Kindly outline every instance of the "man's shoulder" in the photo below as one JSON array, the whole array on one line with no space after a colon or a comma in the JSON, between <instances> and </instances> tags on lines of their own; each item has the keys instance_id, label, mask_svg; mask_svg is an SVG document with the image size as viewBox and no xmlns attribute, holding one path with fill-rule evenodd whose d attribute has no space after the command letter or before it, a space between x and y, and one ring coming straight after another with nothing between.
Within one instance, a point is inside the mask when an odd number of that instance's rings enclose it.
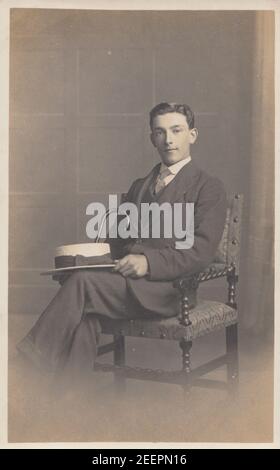
<instances>
[{"instance_id":1,"label":"man's shoulder","mask_svg":"<svg viewBox=\"0 0 280 470\"><path fill-rule=\"evenodd\" d=\"M147 178L149 178L154 175L158 173L161 165L161 163L157 163L145 176L138 178L133 182L133 184L135 183L140 184L144 182Z\"/></svg>"},{"instance_id":2,"label":"man's shoulder","mask_svg":"<svg viewBox=\"0 0 280 470\"><path fill-rule=\"evenodd\" d=\"M225 186L223 182L218 176L214 175L211 174L204 170L201 170L201 184L204 188L205 184L207 187L211 187L219 189L223 191L225 191Z\"/></svg>"},{"instance_id":3,"label":"man's shoulder","mask_svg":"<svg viewBox=\"0 0 280 470\"><path fill-rule=\"evenodd\" d=\"M186 184L186 187L192 188L196 193L202 190L208 190L211 188L224 192L225 191L223 182L216 176L209 173L205 170L200 167L192 160L191 162L184 167L181 171L182 172L181 177L182 184Z\"/></svg>"},{"instance_id":4,"label":"man's shoulder","mask_svg":"<svg viewBox=\"0 0 280 470\"><path fill-rule=\"evenodd\" d=\"M199 178L202 186L206 185L205 184L213 186L218 186L216 187L224 188L224 184L220 178L215 175L209 173L203 169L199 169Z\"/></svg>"},{"instance_id":5,"label":"man's shoulder","mask_svg":"<svg viewBox=\"0 0 280 470\"><path fill-rule=\"evenodd\" d=\"M129 192L134 191L142 187L142 186L149 177L150 179L154 175L159 171L160 163L157 163L148 174L143 177L138 178L132 182L131 186L130 187Z\"/></svg>"}]
</instances>

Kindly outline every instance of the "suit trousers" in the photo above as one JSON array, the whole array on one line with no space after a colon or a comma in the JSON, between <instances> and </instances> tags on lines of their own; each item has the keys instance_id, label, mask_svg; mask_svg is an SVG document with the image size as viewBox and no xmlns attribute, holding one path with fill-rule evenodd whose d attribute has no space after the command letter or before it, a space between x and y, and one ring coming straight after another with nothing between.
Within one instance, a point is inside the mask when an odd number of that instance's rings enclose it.
<instances>
[{"instance_id":1,"label":"suit trousers","mask_svg":"<svg viewBox=\"0 0 280 470\"><path fill-rule=\"evenodd\" d=\"M116 319L131 319L139 316L140 308L130 294L127 285L126 279L118 273L114 273L106 271L77 271L68 278L27 335L17 346L20 352L39 369L52 373L66 371L87 374L92 370L97 353L97 349L101 331L100 316Z\"/></svg>"}]
</instances>

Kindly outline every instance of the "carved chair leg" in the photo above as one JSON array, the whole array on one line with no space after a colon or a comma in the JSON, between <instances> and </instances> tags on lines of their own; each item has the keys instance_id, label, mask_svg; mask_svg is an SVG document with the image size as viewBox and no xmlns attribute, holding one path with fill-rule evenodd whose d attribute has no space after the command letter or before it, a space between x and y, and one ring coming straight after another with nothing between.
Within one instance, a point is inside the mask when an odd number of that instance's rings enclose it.
<instances>
[{"instance_id":1,"label":"carved chair leg","mask_svg":"<svg viewBox=\"0 0 280 470\"><path fill-rule=\"evenodd\" d=\"M182 373L184 377L184 381L183 388L185 397L189 395L188 394L191 388L191 378L190 371L191 373L190 355L190 351L192 346L192 342L184 339L180 339L182 340L179 343L180 347L182 351Z\"/></svg>"},{"instance_id":2,"label":"carved chair leg","mask_svg":"<svg viewBox=\"0 0 280 470\"><path fill-rule=\"evenodd\" d=\"M236 324L226 327L226 349L228 358L227 363L227 381L230 395L234 398L237 398L238 386L239 377L238 356L238 328L237 324Z\"/></svg>"},{"instance_id":3,"label":"carved chair leg","mask_svg":"<svg viewBox=\"0 0 280 470\"><path fill-rule=\"evenodd\" d=\"M125 339L124 335L120 334L116 334L115 336L114 334L114 365L117 366L124 366L125 364ZM116 370L114 374L114 377L115 387L118 392L124 392L126 383L124 373L120 370Z\"/></svg>"}]
</instances>

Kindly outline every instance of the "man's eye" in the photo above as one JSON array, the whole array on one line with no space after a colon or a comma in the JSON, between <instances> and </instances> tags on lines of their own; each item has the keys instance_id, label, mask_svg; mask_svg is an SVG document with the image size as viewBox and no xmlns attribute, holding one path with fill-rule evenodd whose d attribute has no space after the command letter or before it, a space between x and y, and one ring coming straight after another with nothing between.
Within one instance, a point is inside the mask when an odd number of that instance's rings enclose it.
<instances>
[{"instance_id":1,"label":"man's eye","mask_svg":"<svg viewBox=\"0 0 280 470\"><path fill-rule=\"evenodd\" d=\"M181 132L181 129L175 129L172 131L176 134Z\"/></svg>"}]
</instances>

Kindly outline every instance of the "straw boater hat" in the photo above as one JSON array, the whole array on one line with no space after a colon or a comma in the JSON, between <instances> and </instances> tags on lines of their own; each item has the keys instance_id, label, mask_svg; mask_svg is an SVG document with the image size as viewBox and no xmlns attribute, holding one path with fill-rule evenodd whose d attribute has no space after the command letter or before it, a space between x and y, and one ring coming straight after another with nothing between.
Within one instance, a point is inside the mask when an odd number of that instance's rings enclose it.
<instances>
[{"instance_id":1,"label":"straw boater hat","mask_svg":"<svg viewBox=\"0 0 280 470\"><path fill-rule=\"evenodd\" d=\"M110 243L101 242L101 236L103 228L107 218L111 212L115 212L115 208L106 211L101 221L100 227L96 238L94 242L90 243L73 244L69 245L63 245L56 248L54 258L55 264L55 268L41 273L41 274L57 275L81 269L108 269L112 268L116 265L116 261L111 258ZM126 217L129 224L130 222L128 214Z\"/></svg>"},{"instance_id":2,"label":"straw boater hat","mask_svg":"<svg viewBox=\"0 0 280 470\"><path fill-rule=\"evenodd\" d=\"M80 269L100 269L111 268L115 266L115 262L111 259L110 245L107 243L83 243L79 244L63 245L56 248L54 258L55 268L43 272L40 274L46 275L59 274L59 273L63 274Z\"/></svg>"}]
</instances>

